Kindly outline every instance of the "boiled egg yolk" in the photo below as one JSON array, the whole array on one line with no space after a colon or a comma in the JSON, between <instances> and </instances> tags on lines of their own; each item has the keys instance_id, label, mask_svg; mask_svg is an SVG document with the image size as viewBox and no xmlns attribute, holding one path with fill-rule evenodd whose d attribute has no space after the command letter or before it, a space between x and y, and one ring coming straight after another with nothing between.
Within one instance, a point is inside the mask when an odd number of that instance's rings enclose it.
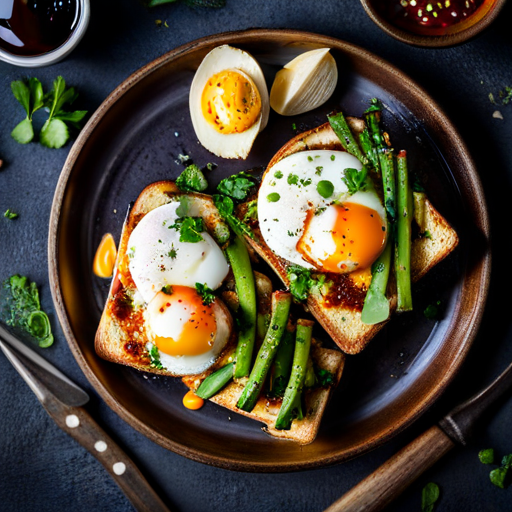
<instances>
[{"instance_id":1,"label":"boiled egg yolk","mask_svg":"<svg viewBox=\"0 0 512 512\"><path fill-rule=\"evenodd\" d=\"M113 237L109 232L103 236L97 250L93 262L93 273L99 277L108 278L112 276L117 254L116 246Z\"/></svg>"},{"instance_id":2,"label":"boiled egg yolk","mask_svg":"<svg viewBox=\"0 0 512 512\"><path fill-rule=\"evenodd\" d=\"M330 205L327 218L311 227L315 214L309 212L306 218L304 233L296 248L307 259L324 271L337 273L350 272L356 268L360 270L369 268L384 249L386 238L386 230L378 213L369 207L356 203L347 202L341 205ZM322 245L320 254L315 245Z\"/></svg>"},{"instance_id":3,"label":"boiled egg yolk","mask_svg":"<svg viewBox=\"0 0 512 512\"><path fill-rule=\"evenodd\" d=\"M183 400L183 405L187 408L191 410L196 410L200 409L203 405L204 404L204 400L196 395L193 391L189 391L184 395Z\"/></svg>"},{"instance_id":4,"label":"boiled egg yolk","mask_svg":"<svg viewBox=\"0 0 512 512\"><path fill-rule=\"evenodd\" d=\"M194 288L183 286L166 286L165 291L161 291L148 303L147 314L149 323L153 336L153 341L161 352L173 356L192 356L204 354L212 349L217 331L217 327L212 305L204 306L201 297Z\"/></svg>"},{"instance_id":5,"label":"boiled egg yolk","mask_svg":"<svg viewBox=\"0 0 512 512\"><path fill-rule=\"evenodd\" d=\"M205 119L220 133L226 134L241 133L254 125L261 113L261 100L259 92L251 78L240 71L226 70L212 76L207 82L202 93L201 104L202 113Z\"/></svg>"}]
</instances>

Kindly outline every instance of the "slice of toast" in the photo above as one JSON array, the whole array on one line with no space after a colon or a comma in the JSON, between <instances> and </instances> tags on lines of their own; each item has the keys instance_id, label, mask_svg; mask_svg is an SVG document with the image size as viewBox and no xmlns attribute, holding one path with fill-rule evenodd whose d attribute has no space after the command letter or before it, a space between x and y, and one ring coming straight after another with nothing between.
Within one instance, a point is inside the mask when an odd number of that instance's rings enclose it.
<instances>
[{"instance_id":1,"label":"slice of toast","mask_svg":"<svg viewBox=\"0 0 512 512\"><path fill-rule=\"evenodd\" d=\"M414 218L419 227L420 235L428 232L428 236L420 236L413 240L411 251L411 264L412 280L416 281L454 250L458 243L458 235L427 198L424 194L415 194ZM316 289L311 289L307 302L307 307L340 348L347 354L355 354L360 352L383 326L386 322L373 325L362 324L360 308L351 307L341 301L341 304L327 306L321 292ZM325 149L342 151L344 150L338 138L328 122L316 128L298 135L292 139L279 150L270 162L266 172L285 157L300 151ZM254 240L247 236L246 240L253 248L274 270L286 286L289 286L286 269L292 264L273 253L263 239L256 223L251 226L256 235ZM396 310L396 298L394 278L393 275L387 288L391 311ZM364 128L364 121L356 118L347 118L350 127L356 133ZM237 214L243 219L248 205L242 205ZM342 281L338 290L340 297L344 296L344 285ZM350 289L358 284L350 281ZM359 289L364 294L366 289ZM347 293L352 292L347 287Z\"/></svg>"},{"instance_id":2,"label":"slice of toast","mask_svg":"<svg viewBox=\"0 0 512 512\"><path fill-rule=\"evenodd\" d=\"M235 407L248 379L241 379L230 383L210 400L228 409L265 424L263 430L273 436L295 441L303 445L313 442L317 435L323 414L332 393L339 383L344 367L345 355L337 350L323 348L319 342L313 338L311 348L311 356L314 364L320 369L329 371L333 376L333 383L326 387L318 387L304 390L305 415L302 420L295 419L292 423L290 430L279 430L275 428L275 422L280 409L281 400L273 400L261 395L252 411L248 413ZM254 271L258 303L258 313L263 315L271 313L271 304L272 284L269 278L262 274ZM238 306L234 280L229 280L224 284L223 298L230 308L235 312ZM190 389L195 391L206 377L213 372L209 369L201 375L195 376L186 376L181 379ZM224 355L220 367L233 361L235 349ZM258 348L258 343L255 348L255 353Z\"/></svg>"},{"instance_id":3,"label":"slice of toast","mask_svg":"<svg viewBox=\"0 0 512 512\"><path fill-rule=\"evenodd\" d=\"M113 277L109 293L95 338L95 350L98 355L109 361L134 367L138 369L163 375L174 375L170 371L157 367L151 360L146 345L149 340L145 334L143 313L144 308L137 305L137 293L128 266L128 241L133 230L147 212L172 201L177 201L184 194L172 181L162 181L151 184L142 191L128 214L122 230ZM220 226L225 226L210 196L196 193L185 194L201 203L200 212L209 233L214 235ZM236 342L235 332L232 327L230 338L221 355L231 352ZM219 300L223 308L227 309L223 302ZM218 365L218 361L213 365L214 370ZM232 323L231 316L228 311L228 317Z\"/></svg>"}]
</instances>

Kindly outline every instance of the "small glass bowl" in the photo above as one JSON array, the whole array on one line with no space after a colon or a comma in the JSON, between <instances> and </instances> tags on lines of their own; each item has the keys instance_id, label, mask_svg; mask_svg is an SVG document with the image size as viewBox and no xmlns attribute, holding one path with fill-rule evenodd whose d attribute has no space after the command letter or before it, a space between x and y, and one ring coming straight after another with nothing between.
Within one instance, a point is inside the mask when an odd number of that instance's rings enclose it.
<instances>
[{"instance_id":1,"label":"small glass bowl","mask_svg":"<svg viewBox=\"0 0 512 512\"><path fill-rule=\"evenodd\" d=\"M79 0L80 10L79 18L75 28L74 28L69 37L61 46L53 50L43 54L35 56L30 56L16 55L0 48L0 60L4 61L17 66L24 67L41 67L56 63L66 57L78 44L86 32L90 17L90 0Z\"/></svg>"},{"instance_id":2,"label":"small glass bowl","mask_svg":"<svg viewBox=\"0 0 512 512\"><path fill-rule=\"evenodd\" d=\"M389 35L402 42L415 46L436 48L437 47L447 47L463 43L475 36L486 28L494 21L505 4L506 0L485 0L481 6L467 19L449 27L443 35L426 35L416 34L401 28L393 24L382 16L380 12L375 8L373 0L360 0L363 7L368 15L376 25Z\"/></svg>"}]
</instances>

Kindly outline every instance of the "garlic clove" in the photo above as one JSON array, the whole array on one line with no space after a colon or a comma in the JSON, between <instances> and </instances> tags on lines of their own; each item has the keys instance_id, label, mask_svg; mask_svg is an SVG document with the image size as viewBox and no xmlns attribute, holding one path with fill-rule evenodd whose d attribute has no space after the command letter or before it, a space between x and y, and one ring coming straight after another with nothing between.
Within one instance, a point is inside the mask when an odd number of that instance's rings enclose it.
<instances>
[{"instance_id":1,"label":"garlic clove","mask_svg":"<svg viewBox=\"0 0 512 512\"><path fill-rule=\"evenodd\" d=\"M338 74L335 60L329 52L329 47L305 52L288 63L276 74L270 95L270 106L281 115L289 116L301 114L314 109L326 102L333 93L337 83Z\"/></svg>"}]
</instances>

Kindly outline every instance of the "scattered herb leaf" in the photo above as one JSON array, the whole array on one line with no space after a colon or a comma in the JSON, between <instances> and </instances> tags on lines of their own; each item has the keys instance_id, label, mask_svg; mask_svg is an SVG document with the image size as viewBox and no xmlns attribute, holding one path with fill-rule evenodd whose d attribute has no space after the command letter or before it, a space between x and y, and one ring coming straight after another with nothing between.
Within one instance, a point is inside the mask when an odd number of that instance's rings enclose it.
<instances>
[{"instance_id":1,"label":"scattered herb leaf","mask_svg":"<svg viewBox=\"0 0 512 512\"><path fill-rule=\"evenodd\" d=\"M159 351L157 346L152 344L148 351L150 358L151 362L151 366L157 369L165 369L165 367L161 364Z\"/></svg>"},{"instance_id":2,"label":"scattered herb leaf","mask_svg":"<svg viewBox=\"0 0 512 512\"><path fill-rule=\"evenodd\" d=\"M508 467L500 467L491 471L489 476L492 483L498 487L502 488L503 490L505 487L505 481L508 471Z\"/></svg>"},{"instance_id":3,"label":"scattered herb leaf","mask_svg":"<svg viewBox=\"0 0 512 512\"><path fill-rule=\"evenodd\" d=\"M257 200L253 200L247 203L247 208L246 212L244 216L244 222L250 222L248 221L257 219Z\"/></svg>"},{"instance_id":4,"label":"scattered herb leaf","mask_svg":"<svg viewBox=\"0 0 512 512\"><path fill-rule=\"evenodd\" d=\"M353 168L348 168L344 170L344 175L342 179L346 185L350 194L354 194L360 190L365 190L366 184L367 170L366 166L362 166L361 172Z\"/></svg>"},{"instance_id":5,"label":"scattered herb leaf","mask_svg":"<svg viewBox=\"0 0 512 512\"><path fill-rule=\"evenodd\" d=\"M204 191L208 187L208 183L204 175L199 167L195 164L190 164L192 165L187 166L176 180L176 184L181 190L189 192L200 192Z\"/></svg>"},{"instance_id":6,"label":"scattered herb leaf","mask_svg":"<svg viewBox=\"0 0 512 512\"><path fill-rule=\"evenodd\" d=\"M175 223L168 228L171 229L175 229L180 232L180 236L179 241L182 242L196 243L203 240L201 233L205 231L204 223L202 218L198 217L185 217L183 218L177 219Z\"/></svg>"},{"instance_id":7,"label":"scattered herb leaf","mask_svg":"<svg viewBox=\"0 0 512 512\"><path fill-rule=\"evenodd\" d=\"M294 298L299 301L303 301L307 299L311 287L315 284L315 280L311 277L311 270L305 268L298 265L294 265L287 268L287 275L290 285L290 291Z\"/></svg>"},{"instance_id":8,"label":"scattered herb leaf","mask_svg":"<svg viewBox=\"0 0 512 512\"><path fill-rule=\"evenodd\" d=\"M207 306L211 304L211 303L215 301L216 297L213 292L206 284L196 283L195 286L197 293L202 297L203 305Z\"/></svg>"},{"instance_id":9,"label":"scattered herb leaf","mask_svg":"<svg viewBox=\"0 0 512 512\"><path fill-rule=\"evenodd\" d=\"M18 214L14 212L9 209L7 209L4 214L4 217L8 219L13 220L17 218L18 218Z\"/></svg>"},{"instance_id":10,"label":"scattered herb leaf","mask_svg":"<svg viewBox=\"0 0 512 512\"><path fill-rule=\"evenodd\" d=\"M247 235L254 239L254 234L247 224L239 219L234 214L234 202L230 197L219 194L214 194L213 197L214 203L220 215L228 224L231 229L239 236Z\"/></svg>"},{"instance_id":11,"label":"scattered herb leaf","mask_svg":"<svg viewBox=\"0 0 512 512\"><path fill-rule=\"evenodd\" d=\"M256 179L251 175L243 171L224 179L220 182L217 188L218 191L234 199L241 200L245 200L250 190L256 183Z\"/></svg>"},{"instance_id":12,"label":"scattered herb leaf","mask_svg":"<svg viewBox=\"0 0 512 512\"><path fill-rule=\"evenodd\" d=\"M487 449L481 450L478 454L479 460L484 464L493 464L494 462L494 451L491 447L491 449Z\"/></svg>"},{"instance_id":13,"label":"scattered herb leaf","mask_svg":"<svg viewBox=\"0 0 512 512\"><path fill-rule=\"evenodd\" d=\"M438 485L432 482L430 482L424 487L422 491L421 504L421 512L431 512L434 510L434 506L438 499L440 495L440 491Z\"/></svg>"}]
</instances>

